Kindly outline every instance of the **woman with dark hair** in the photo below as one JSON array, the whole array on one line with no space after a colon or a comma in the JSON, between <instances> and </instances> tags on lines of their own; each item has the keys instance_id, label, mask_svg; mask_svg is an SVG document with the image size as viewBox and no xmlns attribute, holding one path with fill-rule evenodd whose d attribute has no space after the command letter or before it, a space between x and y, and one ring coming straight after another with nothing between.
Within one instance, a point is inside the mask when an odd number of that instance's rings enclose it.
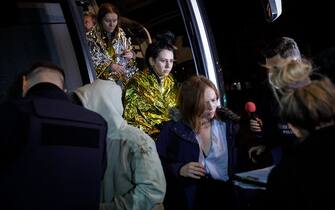
<instances>
[{"instance_id":1,"label":"woman with dark hair","mask_svg":"<svg viewBox=\"0 0 335 210\"><path fill-rule=\"evenodd\" d=\"M120 14L118 9L113 5L109 3L102 3L98 11L97 20L98 24L86 34L94 66L96 70L96 77L102 79L111 79L116 81L123 86L137 70L133 49L130 38L127 38L125 33L119 25Z\"/></svg>"},{"instance_id":2,"label":"woman with dark hair","mask_svg":"<svg viewBox=\"0 0 335 210\"><path fill-rule=\"evenodd\" d=\"M145 60L148 67L142 71L137 72L128 83L125 89L124 98L124 105L125 109L124 116L128 123L139 128L151 136L155 138L159 132L158 125L169 120L169 109L176 105L176 85L174 79L170 73L172 69L174 61L174 51L176 48L174 45L174 36L170 31L157 37L156 41L148 46L145 55Z\"/></svg>"},{"instance_id":3,"label":"woman with dark hair","mask_svg":"<svg viewBox=\"0 0 335 210\"><path fill-rule=\"evenodd\" d=\"M197 209L218 209L217 206L222 206L222 209L232 209L233 193L230 178L232 174L233 150L236 128L229 120L222 121L216 117L216 112L218 105L219 93L214 84L209 80L203 76L193 76L182 84L178 97L178 101L179 116L174 116L173 119L164 125L160 133L156 142L157 149L162 163L167 183L167 191L164 203L166 209L190 210Z\"/></svg>"}]
</instances>

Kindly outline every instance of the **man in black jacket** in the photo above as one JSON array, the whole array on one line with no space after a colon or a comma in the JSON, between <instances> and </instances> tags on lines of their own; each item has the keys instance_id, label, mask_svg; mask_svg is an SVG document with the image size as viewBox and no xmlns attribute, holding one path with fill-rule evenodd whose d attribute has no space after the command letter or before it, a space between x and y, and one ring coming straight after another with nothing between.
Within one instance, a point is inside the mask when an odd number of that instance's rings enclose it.
<instances>
[{"instance_id":1,"label":"man in black jacket","mask_svg":"<svg viewBox=\"0 0 335 210\"><path fill-rule=\"evenodd\" d=\"M0 132L2 136L0 140L0 152L2 156L0 163L0 203L5 209L99 209L99 202L100 182L105 169L105 146L107 125L104 119L99 115L80 106L71 103L64 91L64 70L52 64L40 63L35 65L22 76L22 88L23 98L8 101L0 106Z\"/></svg>"},{"instance_id":2,"label":"man in black jacket","mask_svg":"<svg viewBox=\"0 0 335 210\"><path fill-rule=\"evenodd\" d=\"M257 106L257 119L250 119L250 130L256 133L260 144L249 149L249 157L255 162L260 159L261 155L267 151L271 151L272 155L272 164L278 164L282 156L282 153L289 152L294 146L296 138L293 134L287 123L282 121L279 116L279 105L275 95L273 89L269 83L268 79L266 79L256 87L254 100ZM263 49L262 53L265 59L265 66L276 66L286 59L301 60L301 53L295 40L289 37L277 37Z\"/></svg>"}]
</instances>

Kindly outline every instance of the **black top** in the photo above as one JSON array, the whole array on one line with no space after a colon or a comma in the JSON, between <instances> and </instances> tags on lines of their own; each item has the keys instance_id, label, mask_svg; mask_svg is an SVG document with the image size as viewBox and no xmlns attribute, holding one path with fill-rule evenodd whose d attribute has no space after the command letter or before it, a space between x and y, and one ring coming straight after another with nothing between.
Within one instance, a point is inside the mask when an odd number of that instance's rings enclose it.
<instances>
[{"instance_id":1,"label":"black top","mask_svg":"<svg viewBox=\"0 0 335 210\"><path fill-rule=\"evenodd\" d=\"M41 83L31 87L24 98L9 101L4 104L0 105L0 131L1 135L0 142L0 153L2 157L0 161L0 203L4 209L84 209L99 209L99 197L101 180L106 166L106 157L105 150L107 126L106 121L98 114L82 107L71 103L64 92L55 85L48 83Z\"/></svg>"},{"instance_id":2,"label":"black top","mask_svg":"<svg viewBox=\"0 0 335 210\"><path fill-rule=\"evenodd\" d=\"M335 126L330 126L316 131L303 141L293 152L288 155L285 155L279 165L272 170L269 176L267 190L267 209L299 209L303 210L310 209L334 209L334 204L333 197L335 194L335 183L334 179L335 175L335 170L332 168L335 160L334 152L335 144Z\"/></svg>"}]
</instances>

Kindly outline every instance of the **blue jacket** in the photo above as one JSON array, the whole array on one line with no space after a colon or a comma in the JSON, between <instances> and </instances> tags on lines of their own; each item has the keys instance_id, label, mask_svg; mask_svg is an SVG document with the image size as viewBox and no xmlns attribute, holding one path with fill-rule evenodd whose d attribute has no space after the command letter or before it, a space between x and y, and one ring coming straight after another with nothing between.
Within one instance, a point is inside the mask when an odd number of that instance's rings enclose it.
<instances>
[{"instance_id":1,"label":"blue jacket","mask_svg":"<svg viewBox=\"0 0 335 210\"><path fill-rule=\"evenodd\" d=\"M179 171L182 166L190 162L198 162L199 156L199 146L196 139L196 135L192 129L182 121L175 121L171 120L163 126L157 141L156 144L157 148L163 167L167 182L167 191L165 199L165 205L166 209L192 209L199 184L199 180L180 176ZM229 165L228 168L229 174L231 177L234 163L234 147L236 128L238 127L229 122L226 122L227 134L228 156L228 161Z\"/></svg>"}]
</instances>

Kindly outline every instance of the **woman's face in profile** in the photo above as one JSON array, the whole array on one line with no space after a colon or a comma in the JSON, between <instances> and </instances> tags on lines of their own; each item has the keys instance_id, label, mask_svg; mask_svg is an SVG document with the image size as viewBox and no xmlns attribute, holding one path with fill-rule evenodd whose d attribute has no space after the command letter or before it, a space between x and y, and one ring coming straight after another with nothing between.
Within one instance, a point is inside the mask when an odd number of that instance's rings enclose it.
<instances>
[{"instance_id":1,"label":"woman's face in profile","mask_svg":"<svg viewBox=\"0 0 335 210\"><path fill-rule=\"evenodd\" d=\"M118 23L118 15L115 13L107 13L102 20L102 24L103 28L106 32L110 32L108 33L114 32L115 29Z\"/></svg>"},{"instance_id":2,"label":"woman's face in profile","mask_svg":"<svg viewBox=\"0 0 335 210\"><path fill-rule=\"evenodd\" d=\"M171 71L172 67L173 67L174 57L173 51L165 49L161 50L157 58L155 59L150 58L150 63L151 65L158 77L162 78L168 76Z\"/></svg>"},{"instance_id":3,"label":"woman's face in profile","mask_svg":"<svg viewBox=\"0 0 335 210\"><path fill-rule=\"evenodd\" d=\"M211 87L207 87L205 90L204 97L205 109L201 117L209 120L214 118L216 111L216 110L218 106L218 98L215 92Z\"/></svg>"}]
</instances>

